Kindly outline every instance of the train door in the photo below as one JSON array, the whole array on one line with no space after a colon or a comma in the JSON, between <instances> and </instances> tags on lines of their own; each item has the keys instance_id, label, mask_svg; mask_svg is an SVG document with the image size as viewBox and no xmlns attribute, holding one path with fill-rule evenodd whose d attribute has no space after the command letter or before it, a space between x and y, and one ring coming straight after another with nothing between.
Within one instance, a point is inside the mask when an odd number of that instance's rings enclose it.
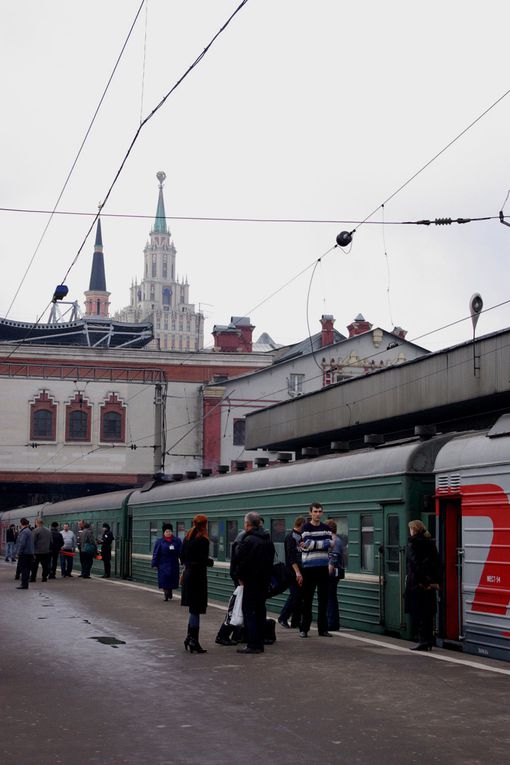
<instances>
[{"instance_id":1,"label":"train door","mask_svg":"<svg viewBox=\"0 0 510 765\"><path fill-rule=\"evenodd\" d=\"M463 639L463 568L462 527L461 502L460 498L445 497L439 499L438 530L439 551L442 564L442 578L439 602L438 625L438 635L442 640L456 642Z\"/></svg>"},{"instance_id":2,"label":"train door","mask_svg":"<svg viewBox=\"0 0 510 765\"><path fill-rule=\"evenodd\" d=\"M121 560L120 569L120 576L125 579L130 579L132 576L132 538L133 522L132 509L128 506L127 506L124 518L123 527L123 534L119 544L116 548L119 552ZM127 503L127 498L124 502Z\"/></svg>"},{"instance_id":3,"label":"train door","mask_svg":"<svg viewBox=\"0 0 510 765\"><path fill-rule=\"evenodd\" d=\"M404 612L403 596L405 579L405 547L407 528L402 519L402 511L400 506L384 506L384 542L382 552L382 571L384 607L384 625L386 630L392 632L399 632L406 627Z\"/></svg>"}]
</instances>

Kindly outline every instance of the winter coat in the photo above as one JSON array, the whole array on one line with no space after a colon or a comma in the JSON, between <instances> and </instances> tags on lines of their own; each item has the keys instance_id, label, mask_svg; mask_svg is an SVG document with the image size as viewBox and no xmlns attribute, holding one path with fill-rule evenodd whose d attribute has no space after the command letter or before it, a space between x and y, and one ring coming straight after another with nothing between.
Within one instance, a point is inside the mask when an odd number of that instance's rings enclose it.
<instances>
[{"instance_id":1,"label":"winter coat","mask_svg":"<svg viewBox=\"0 0 510 765\"><path fill-rule=\"evenodd\" d=\"M438 585L440 581L440 564L438 552L433 540L424 533L419 533L409 537L406 556L406 565L407 573L404 597L405 611L415 617L419 617L428 614L434 613L436 606L436 588L430 585Z\"/></svg>"},{"instance_id":2,"label":"winter coat","mask_svg":"<svg viewBox=\"0 0 510 765\"><path fill-rule=\"evenodd\" d=\"M17 538L17 535L14 529L8 528L6 532L6 542L9 543L15 543Z\"/></svg>"},{"instance_id":3,"label":"winter coat","mask_svg":"<svg viewBox=\"0 0 510 765\"><path fill-rule=\"evenodd\" d=\"M285 563L294 579L295 577L295 571L292 564L296 564L301 572L302 568L302 552L298 545L301 541L301 534L293 529L290 533L287 534L284 541L285 557Z\"/></svg>"},{"instance_id":4,"label":"winter coat","mask_svg":"<svg viewBox=\"0 0 510 765\"><path fill-rule=\"evenodd\" d=\"M179 559L182 547L182 541L177 537L173 536L168 540L163 537L156 540L154 548L151 566L158 569L158 588L166 590L172 590L178 588L179 584Z\"/></svg>"},{"instance_id":5,"label":"winter coat","mask_svg":"<svg viewBox=\"0 0 510 765\"><path fill-rule=\"evenodd\" d=\"M85 553L85 548L88 543L95 546L97 552L97 547L95 539L94 534L90 527L82 530L78 536L79 541L78 545L81 553L84 554L89 554ZM95 552L90 554L95 555Z\"/></svg>"},{"instance_id":6,"label":"winter coat","mask_svg":"<svg viewBox=\"0 0 510 765\"><path fill-rule=\"evenodd\" d=\"M64 544L64 539L60 531L56 530L51 530L50 553L58 553Z\"/></svg>"},{"instance_id":7,"label":"winter coat","mask_svg":"<svg viewBox=\"0 0 510 765\"><path fill-rule=\"evenodd\" d=\"M112 542L113 544L114 538L113 533L109 530L105 530L102 534L100 542L101 544L101 548L102 552L111 552Z\"/></svg>"},{"instance_id":8,"label":"winter coat","mask_svg":"<svg viewBox=\"0 0 510 765\"><path fill-rule=\"evenodd\" d=\"M205 614L207 609L208 594L207 581L207 567L213 565L213 561L209 557L209 540L205 537L193 538L184 540L181 556L181 560L185 567L183 572L182 585L181 605L189 607L190 614Z\"/></svg>"},{"instance_id":9,"label":"winter coat","mask_svg":"<svg viewBox=\"0 0 510 765\"><path fill-rule=\"evenodd\" d=\"M17 537L16 548L16 553L18 557L22 555L34 555L34 545L33 536L32 532L28 526L25 526L19 533Z\"/></svg>"},{"instance_id":10,"label":"winter coat","mask_svg":"<svg viewBox=\"0 0 510 765\"><path fill-rule=\"evenodd\" d=\"M43 526L37 526L32 532L34 543L34 550L35 554L47 554L50 552L51 536L51 531L47 527Z\"/></svg>"},{"instance_id":11,"label":"winter coat","mask_svg":"<svg viewBox=\"0 0 510 765\"><path fill-rule=\"evenodd\" d=\"M268 532L264 528L249 529L237 547L235 561L235 575L248 589L266 597L269 589L274 559L275 549Z\"/></svg>"}]
</instances>

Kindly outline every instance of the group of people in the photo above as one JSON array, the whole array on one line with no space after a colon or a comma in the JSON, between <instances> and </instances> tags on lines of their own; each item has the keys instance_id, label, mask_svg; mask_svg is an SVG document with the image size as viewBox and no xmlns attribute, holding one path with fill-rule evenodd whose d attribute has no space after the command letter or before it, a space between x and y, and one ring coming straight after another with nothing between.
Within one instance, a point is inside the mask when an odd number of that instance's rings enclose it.
<instances>
[{"instance_id":1,"label":"group of people","mask_svg":"<svg viewBox=\"0 0 510 765\"><path fill-rule=\"evenodd\" d=\"M188 608L189 614L187 633L184 643L185 650L194 653L206 653L199 642L200 616L206 613L208 600L207 569L215 563L209 556L208 517L200 513L193 519L192 526L183 541L174 536L171 524L164 524L162 538L156 540L153 553L152 566L158 570L158 585L164 592L165 600L172 598L172 590L181 585L181 605ZM243 585L242 607L246 642L246 647L236 649L241 653L263 653L265 643L266 603L271 577L275 551L274 546L259 514L251 511L244 518L244 529L238 536L233 545L231 557L231 573L234 583ZM222 644L232 645L236 641L226 640ZM184 567L179 577L180 563Z\"/></svg>"},{"instance_id":2,"label":"group of people","mask_svg":"<svg viewBox=\"0 0 510 765\"><path fill-rule=\"evenodd\" d=\"M317 624L319 637L331 637L331 632L340 629L337 589L339 580L345 577L343 545L334 520L322 521L323 505L314 501L310 506L308 519L298 515L291 532L285 537L285 558L290 579L289 594L277 620L284 629L298 628L300 638L307 638L311 624L313 599L317 591ZM114 538L108 523L103 523L101 539L95 539L90 523L80 519L77 536L66 522L61 529L56 521L48 529L40 517L32 530L27 518L21 518L19 533L12 524L7 531L6 561L17 562L16 579L22 579L18 589L29 589L29 582L35 582L40 564L43 582L56 578L59 559L62 577L71 577L76 547L79 553L82 578L88 579L100 544L105 579L111 576L111 551ZM172 523L165 523L153 549L152 566L158 570L158 586L163 590L165 601L172 599L173 590L181 586L181 605L189 609L188 630L183 646L192 653L206 653L199 642L200 616L206 613L208 600L207 569L215 563L209 555L208 520L206 515L198 514L183 541L173 533ZM251 511L245 515L244 526L232 545L230 571L234 584L243 586L242 608L246 646L237 650L245 655L265 652L266 606L274 564L275 548L259 514ZM412 650L431 650L433 643L433 625L440 579L439 556L434 542L422 522L417 520L409 522L410 533L406 558L405 611L409 614L418 643ZM220 645L237 645L235 628L224 622L215 640Z\"/></svg>"},{"instance_id":3,"label":"group of people","mask_svg":"<svg viewBox=\"0 0 510 765\"><path fill-rule=\"evenodd\" d=\"M318 608L317 624L319 636L330 637L332 631L338 631L340 627L337 589L339 580L345 577L343 543L337 532L337 523L331 519L325 523L321 521L324 510L323 506L317 502L310 504L308 520L302 516L296 518L293 529L285 538L285 554L286 564L291 578L288 597L280 613L278 621L281 626L287 629L298 628L301 638L307 638L312 620L312 605L315 592L317 592Z\"/></svg>"},{"instance_id":4,"label":"group of people","mask_svg":"<svg viewBox=\"0 0 510 765\"><path fill-rule=\"evenodd\" d=\"M50 528L46 527L42 518L35 519L35 528L31 528L28 518L21 518L19 533L13 524L9 530L14 538L14 547L8 547L10 561L17 562L15 579L21 581L18 589L28 590L30 581L35 584L40 564L42 582L46 582L50 579L55 579L59 561L62 578L71 577L76 548L79 554L81 569L80 578L90 579L92 566L100 544L104 570L103 577L109 578L111 574L111 551L114 538L108 523L103 524L101 539L96 540L90 524L84 520L80 520L78 534L73 533L68 523L64 523L61 530L57 521L52 522Z\"/></svg>"}]
</instances>

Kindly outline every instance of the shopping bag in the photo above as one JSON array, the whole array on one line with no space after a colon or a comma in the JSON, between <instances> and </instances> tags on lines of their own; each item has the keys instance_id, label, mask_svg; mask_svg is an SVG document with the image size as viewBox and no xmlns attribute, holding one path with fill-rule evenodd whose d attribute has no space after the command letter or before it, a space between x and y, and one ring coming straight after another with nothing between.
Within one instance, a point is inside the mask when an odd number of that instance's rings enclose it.
<instances>
[{"instance_id":1,"label":"shopping bag","mask_svg":"<svg viewBox=\"0 0 510 765\"><path fill-rule=\"evenodd\" d=\"M226 623L234 627L243 626L243 620L242 603L243 595L243 585L238 585L235 589L230 599L228 607L227 616L225 623Z\"/></svg>"}]
</instances>

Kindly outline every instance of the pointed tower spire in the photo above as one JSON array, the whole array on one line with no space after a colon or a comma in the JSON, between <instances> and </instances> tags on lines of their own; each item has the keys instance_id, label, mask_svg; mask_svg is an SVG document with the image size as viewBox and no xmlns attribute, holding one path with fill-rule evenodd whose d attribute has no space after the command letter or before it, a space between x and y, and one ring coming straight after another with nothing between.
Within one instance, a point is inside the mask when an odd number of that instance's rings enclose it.
<instances>
[{"instance_id":1,"label":"pointed tower spire","mask_svg":"<svg viewBox=\"0 0 510 765\"><path fill-rule=\"evenodd\" d=\"M101 224L100 219L98 219L96 233L95 246L94 250L92 267L89 288L90 291L106 291L106 279L105 275L103 251Z\"/></svg>"},{"instance_id":2,"label":"pointed tower spire","mask_svg":"<svg viewBox=\"0 0 510 765\"><path fill-rule=\"evenodd\" d=\"M92 266L89 286L89 290L85 294L85 316L97 316L108 317L109 313L109 299L110 294L106 288L106 281L104 263L101 224L100 219L98 218Z\"/></svg>"},{"instance_id":3,"label":"pointed tower spire","mask_svg":"<svg viewBox=\"0 0 510 765\"><path fill-rule=\"evenodd\" d=\"M156 176L159 182L159 192L157 208L153 231L156 233L161 233L168 234L169 232L167 227L163 194L163 184L166 178L166 174L162 171L159 171Z\"/></svg>"}]
</instances>

